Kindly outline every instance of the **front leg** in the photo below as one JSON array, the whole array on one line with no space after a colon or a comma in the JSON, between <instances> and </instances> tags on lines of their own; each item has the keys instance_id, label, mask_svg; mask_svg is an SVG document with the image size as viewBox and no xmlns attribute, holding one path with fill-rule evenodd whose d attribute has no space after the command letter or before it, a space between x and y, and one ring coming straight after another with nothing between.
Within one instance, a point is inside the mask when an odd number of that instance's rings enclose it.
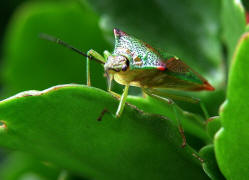
<instances>
[{"instance_id":1,"label":"front leg","mask_svg":"<svg viewBox=\"0 0 249 180\"><path fill-rule=\"evenodd\" d=\"M114 97L119 100L120 100L121 95L120 95L117 93L113 91L109 90L107 91Z\"/></svg>"},{"instance_id":2,"label":"front leg","mask_svg":"<svg viewBox=\"0 0 249 180\"><path fill-rule=\"evenodd\" d=\"M121 96L118 94L110 90L108 90L112 95L113 96L118 99L120 100L118 108L116 112L115 117L118 118L120 117L123 111L126 101L126 100L128 93L129 85L126 85L123 92L122 96ZM104 115L104 114L109 113L111 113L106 109L104 109L101 113L97 120L100 121L101 121Z\"/></svg>"},{"instance_id":3,"label":"front leg","mask_svg":"<svg viewBox=\"0 0 249 180\"><path fill-rule=\"evenodd\" d=\"M91 57L93 57L101 61L102 63L103 61L103 65L106 61L106 59L101 55L97 52L91 49L91 50L88 51L87 54L88 55L87 60L86 67L87 85L90 86L91 86L90 75L90 63Z\"/></svg>"},{"instance_id":4,"label":"front leg","mask_svg":"<svg viewBox=\"0 0 249 180\"><path fill-rule=\"evenodd\" d=\"M117 117L115 118L119 118L121 115L124 109L126 100L128 95L129 85L129 84L125 86L123 93L121 97L119 105L115 116Z\"/></svg>"}]
</instances>

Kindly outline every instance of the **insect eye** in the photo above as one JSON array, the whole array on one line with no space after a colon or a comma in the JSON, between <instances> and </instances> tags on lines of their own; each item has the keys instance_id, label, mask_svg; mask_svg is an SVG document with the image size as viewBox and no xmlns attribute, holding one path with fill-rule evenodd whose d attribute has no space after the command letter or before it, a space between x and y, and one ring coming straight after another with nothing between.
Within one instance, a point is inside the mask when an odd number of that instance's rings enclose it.
<instances>
[{"instance_id":1,"label":"insect eye","mask_svg":"<svg viewBox=\"0 0 249 180\"><path fill-rule=\"evenodd\" d=\"M122 67L122 71L126 71L128 69L129 65L129 60L126 60L126 65L125 63Z\"/></svg>"},{"instance_id":2,"label":"insect eye","mask_svg":"<svg viewBox=\"0 0 249 180\"><path fill-rule=\"evenodd\" d=\"M126 66L128 65L123 65L122 67L122 71L126 71L128 67Z\"/></svg>"}]
</instances>

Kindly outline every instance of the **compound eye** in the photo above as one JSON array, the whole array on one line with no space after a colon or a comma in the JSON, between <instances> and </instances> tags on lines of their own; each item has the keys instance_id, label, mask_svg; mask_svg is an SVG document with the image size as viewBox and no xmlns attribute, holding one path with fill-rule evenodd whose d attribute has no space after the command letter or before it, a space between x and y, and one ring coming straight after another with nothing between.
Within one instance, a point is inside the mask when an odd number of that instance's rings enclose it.
<instances>
[{"instance_id":1,"label":"compound eye","mask_svg":"<svg viewBox=\"0 0 249 180\"><path fill-rule=\"evenodd\" d=\"M123 65L121 70L124 71L126 71L128 67L126 66L128 65Z\"/></svg>"},{"instance_id":2,"label":"compound eye","mask_svg":"<svg viewBox=\"0 0 249 180\"><path fill-rule=\"evenodd\" d=\"M121 70L124 71L126 71L128 69L129 65L129 60L126 60L126 64L123 65Z\"/></svg>"}]
</instances>

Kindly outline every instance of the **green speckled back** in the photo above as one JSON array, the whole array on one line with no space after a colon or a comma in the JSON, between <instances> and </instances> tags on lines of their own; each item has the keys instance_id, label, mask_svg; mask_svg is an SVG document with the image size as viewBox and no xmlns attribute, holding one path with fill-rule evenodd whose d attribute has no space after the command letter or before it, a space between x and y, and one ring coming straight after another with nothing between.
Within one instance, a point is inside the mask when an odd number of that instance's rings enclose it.
<instances>
[{"instance_id":1,"label":"green speckled back","mask_svg":"<svg viewBox=\"0 0 249 180\"><path fill-rule=\"evenodd\" d=\"M115 36L115 46L113 54L116 55L120 54L125 56L129 58L130 62L130 68L133 69L138 69L142 68L147 69L155 69L156 67L165 66L165 64L161 61L162 57L160 56L159 52L144 42L119 30L115 30L114 32ZM125 52L124 49L130 50L128 51L130 52Z\"/></svg>"}]
</instances>

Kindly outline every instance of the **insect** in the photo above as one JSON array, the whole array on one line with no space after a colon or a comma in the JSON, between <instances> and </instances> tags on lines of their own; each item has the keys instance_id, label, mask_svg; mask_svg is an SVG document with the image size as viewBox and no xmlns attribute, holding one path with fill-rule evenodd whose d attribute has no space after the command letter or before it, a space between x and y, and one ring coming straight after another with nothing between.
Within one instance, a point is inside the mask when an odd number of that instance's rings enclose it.
<instances>
[{"instance_id":1,"label":"insect","mask_svg":"<svg viewBox=\"0 0 249 180\"><path fill-rule=\"evenodd\" d=\"M111 83L113 79L120 84L125 86L124 90L120 98L120 102L116 113L116 117L120 117L124 109L129 87L134 86L140 87L148 95L164 100L157 89L171 89L189 91L200 91L202 90L213 91L214 87L209 84L207 80L177 57L155 49L148 44L118 29L114 29L115 43L115 47L112 53L104 50L103 56L93 50L89 50L86 54L57 38L44 34L41 35L42 38L55 42L73 50L87 58L87 84L91 86L90 77L90 61L94 60L104 65L103 66L108 78L108 91L117 96L119 96L111 91ZM181 125L178 119L179 129L183 139L183 143L182 146L185 146L186 142Z\"/></svg>"}]
</instances>

